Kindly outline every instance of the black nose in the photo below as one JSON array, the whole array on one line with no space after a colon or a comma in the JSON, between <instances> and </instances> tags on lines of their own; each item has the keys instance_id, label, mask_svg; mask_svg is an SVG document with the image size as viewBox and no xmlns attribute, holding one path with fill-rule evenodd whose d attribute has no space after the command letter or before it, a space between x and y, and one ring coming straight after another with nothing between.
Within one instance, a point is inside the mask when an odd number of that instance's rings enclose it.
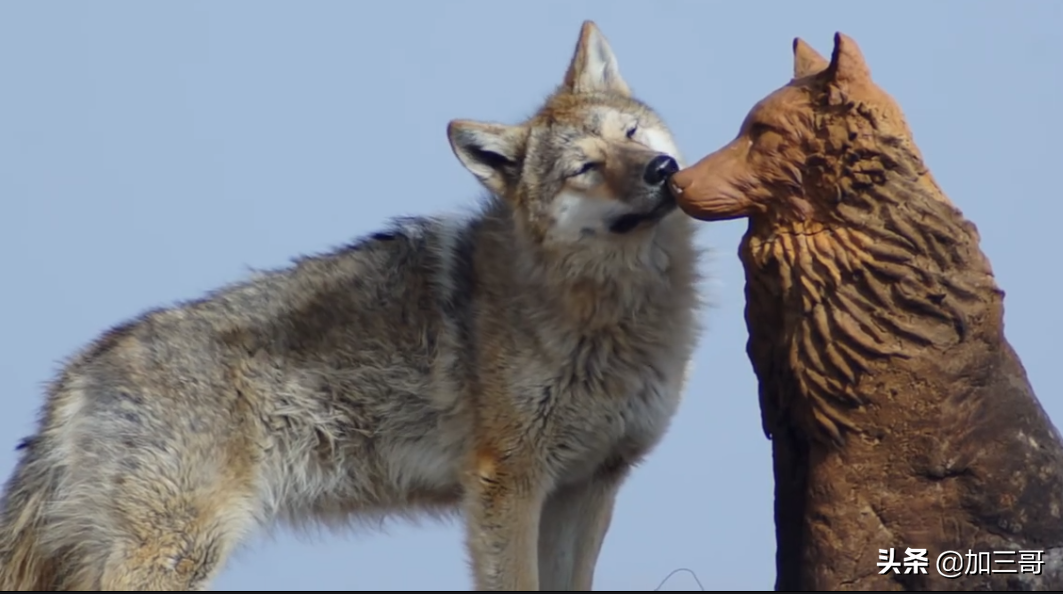
<instances>
[{"instance_id":1,"label":"black nose","mask_svg":"<svg viewBox=\"0 0 1063 594\"><path fill-rule=\"evenodd\" d=\"M655 186L661 185L673 174L677 172L679 168L677 162L671 156L661 154L655 157L648 163L644 172L644 180L648 185Z\"/></svg>"}]
</instances>

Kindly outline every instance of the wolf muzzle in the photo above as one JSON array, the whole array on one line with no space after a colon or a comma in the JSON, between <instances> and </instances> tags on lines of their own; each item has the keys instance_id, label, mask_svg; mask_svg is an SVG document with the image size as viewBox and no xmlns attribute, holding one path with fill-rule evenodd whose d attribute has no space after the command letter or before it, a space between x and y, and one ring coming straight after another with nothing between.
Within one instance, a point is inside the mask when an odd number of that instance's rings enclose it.
<instances>
[{"instance_id":1,"label":"wolf muzzle","mask_svg":"<svg viewBox=\"0 0 1063 594\"><path fill-rule=\"evenodd\" d=\"M654 206L646 212L628 213L617 217L609 227L611 232L621 234L627 233L642 225L657 222L677 207L675 199L671 192L667 187L667 182L679 169L678 164L674 158L664 154L656 156L647 163L643 173L643 181L649 188L650 192L654 198Z\"/></svg>"},{"instance_id":2,"label":"wolf muzzle","mask_svg":"<svg viewBox=\"0 0 1063 594\"><path fill-rule=\"evenodd\" d=\"M675 159L667 155L661 154L650 160L644 171L643 180L647 185L655 187L663 187L666 181L680 169Z\"/></svg>"}]
</instances>

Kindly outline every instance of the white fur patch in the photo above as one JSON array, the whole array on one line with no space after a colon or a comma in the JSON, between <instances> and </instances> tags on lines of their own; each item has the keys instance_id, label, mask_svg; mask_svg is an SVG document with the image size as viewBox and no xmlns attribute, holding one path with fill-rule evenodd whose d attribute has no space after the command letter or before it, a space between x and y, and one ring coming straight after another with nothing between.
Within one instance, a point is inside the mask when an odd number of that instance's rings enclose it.
<instances>
[{"instance_id":1,"label":"white fur patch","mask_svg":"<svg viewBox=\"0 0 1063 594\"><path fill-rule=\"evenodd\" d=\"M600 33L595 32L590 35L587 46L586 63L584 68L588 81L592 81L594 86L605 86L619 78L619 69L617 60L609 45Z\"/></svg>"},{"instance_id":2,"label":"white fur patch","mask_svg":"<svg viewBox=\"0 0 1063 594\"><path fill-rule=\"evenodd\" d=\"M643 143L655 151L666 154L674 158L682 169L686 166L685 162L671 134L659 128L647 128L639 131L636 135L641 134L643 139Z\"/></svg>"},{"instance_id":3,"label":"white fur patch","mask_svg":"<svg viewBox=\"0 0 1063 594\"><path fill-rule=\"evenodd\" d=\"M607 199L590 197L572 192L561 192L552 203L551 213L555 221L549 233L553 239L565 241L578 241L588 229L596 233L605 231L606 221L624 211L623 206L615 201Z\"/></svg>"},{"instance_id":4,"label":"white fur patch","mask_svg":"<svg viewBox=\"0 0 1063 594\"><path fill-rule=\"evenodd\" d=\"M610 107L597 107L592 110L593 116L599 119L601 128L606 135L615 134L618 140L621 134L636 123L636 117L632 114L620 111Z\"/></svg>"}]
</instances>

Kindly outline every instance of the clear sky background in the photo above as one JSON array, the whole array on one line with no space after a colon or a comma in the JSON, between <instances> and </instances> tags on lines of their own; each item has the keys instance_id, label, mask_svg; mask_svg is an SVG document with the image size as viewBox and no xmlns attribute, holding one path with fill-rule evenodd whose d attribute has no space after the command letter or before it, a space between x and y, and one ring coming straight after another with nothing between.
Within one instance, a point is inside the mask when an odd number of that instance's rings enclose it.
<instances>
[{"instance_id":1,"label":"clear sky background","mask_svg":"<svg viewBox=\"0 0 1063 594\"><path fill-rule=\"evenodd\" d=\"M977 226L1006 298L1006 331L1049 415L1063 423L1059 252L1060 180L1063 134L1063 3L1057 0L900 2L522 1L295 1L67 2L6 0L0 4L0 474L6 479L14 466L16 441L31 432L44 386L62 360L108 327L152 307L195 296L257 268L283 265L293 256L327 249L375 229L391 216L449 210L472 203L481 188L451 153L444 133L448 120L461 117L513 123L531 113L563 76L583 19L595 19L617 53L621 71L637 95L660 110L690 163L730 140L752 104L791 78L791 39L799 35L828 57L836 29L860 43L876 81L901 103L932 172L951 198ZM686 397L669 435L624 488L598 565L596 590L652 590L674 568L691 568L707 589L765 590L774 586L771 446L761 432L755 380L745 353L743 276L736 252L744 221L702 225L698 241L711 249L705 291L713 302ZM459 523L391 524L387 530L301 538L288 531L254 539L223 569L215 590L466 590L471 587ZM699 589L688 574L670 578L663 590Z\"/></svg>"}]
</instances>

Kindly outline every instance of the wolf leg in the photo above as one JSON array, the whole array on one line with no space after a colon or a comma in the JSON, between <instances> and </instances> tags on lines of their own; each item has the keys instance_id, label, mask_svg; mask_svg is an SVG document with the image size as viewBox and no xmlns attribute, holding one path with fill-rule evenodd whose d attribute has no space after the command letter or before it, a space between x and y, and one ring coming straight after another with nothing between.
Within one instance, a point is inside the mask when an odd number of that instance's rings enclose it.
<instances>
[{"instance_id":1,"label":"wolf leg","mask_svg":"<svg viewBox=\"0 0 1063 594\"><path fill-rule=\"evenodd\" d=\"M104 565L98 589L104 591L205 591L223 563L236 540L231 532L222 523L191 507L170 507L159 514L138 514L130 519L131 534L117 541Z\"/></svg>"},{"instance_id":2,"label":"wolf leg","mask_svg":"<svg viewBox=\"0 0 1063 594\"><path fill-rule=\"evenodd\" d=\"M541 484L533 479L528 470L528 465L504 461L495 456L480 455L475 470L466 486L467 508L466 516L468 545L474 572L475 591L539 591L537 551L538 530L543 498Z\"/></svg>"},{"instance_id":3,"label":"wolf leg","mask_svg":"<svg viewBox=\"0 0 1063 594\"><path fill-rule=\"evenodd\" d=\"M64 530L63 541L78 547L82 553L76 563L77 569L68 583L76 590L115 591L194 591L206 589L234 547L255 522L255 497L252 485L237 479L192 471L176 472L141 463L137 474L125 473L99 487L80 485L71 490L81 495L62 502L57 511L71 527L80 526L80 531ZM79 547L72 539L79 534L82 540Z\"/></svg>"},{"instance_id":4,"label":"wolf leg","mask_svg":"<svg viewBox=\"0 0 1063 594\"><path fill-rule=\"evenodd\" d=\"M626 467L604 469L587 480L561 488L547 498L541 519L539 546L539 564L540 588L544 591L591 591L597 561L605 535L610 525L616 496L628 471Z\"/></svg>"}]
</instances>

